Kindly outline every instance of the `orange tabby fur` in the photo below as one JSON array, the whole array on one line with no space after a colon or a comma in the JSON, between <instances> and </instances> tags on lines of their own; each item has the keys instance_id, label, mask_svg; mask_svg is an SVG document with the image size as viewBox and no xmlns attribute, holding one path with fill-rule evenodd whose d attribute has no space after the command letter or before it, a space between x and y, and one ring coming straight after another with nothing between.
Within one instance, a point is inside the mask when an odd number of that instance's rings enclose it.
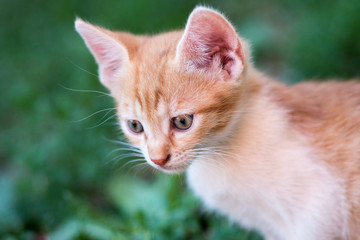
<instances>
[{"instance_id":1,"label":"orange tabby fur","mask_svg":"<svg viewBox=\"0 0 360 240\"><path fill-rule=\"evenodd\" d=\"M127 33L112 32L77 20L76 27L99 63L101 81L109 89L116 102L119 117L124 133L135 146L141 148L149 164L166 172L178 172L188 168L188 183L209 208L217 210L231 219L251 228L255 228L262 232L267 239L293 240L298 239L360 239L360 82L354 81L341 83L333 81L324 83L307 82L288 87L261 74L251 65L249 47L245 40L237 36L230 24L222 15L213 10L200 7L194 10L184 31L175 31L152 36L138 36ZM183 132L173 130L169 119L182 114L194 114L194 121L190 131ZM198 59L196 54L207 54L208 50L201 51L202 45L191 45L199 32L221 47L208 48L215 54ZM126 120L139 119L144 125L144 134L132 134L126 126ZM162 169L150 160L162 158L168 154L173 157ZM205 34L213 33L207 21L222 31L223 40ZM222 149L199 154L194 148L204 146ZM207 32L201 32L203 28L209 28Z\"/></svg>"}]
</instances>

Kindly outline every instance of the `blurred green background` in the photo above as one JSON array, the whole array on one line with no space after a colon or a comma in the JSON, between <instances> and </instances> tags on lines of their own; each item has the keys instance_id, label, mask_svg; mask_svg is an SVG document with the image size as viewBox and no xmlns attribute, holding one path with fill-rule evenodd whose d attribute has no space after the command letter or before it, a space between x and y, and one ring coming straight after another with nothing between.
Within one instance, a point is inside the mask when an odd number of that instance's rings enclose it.
<instances>
[{"instance_id":1,"label":"blurred green background","mask_svg":"<svg viewBox=\"0 0 360 240\"><path fill-rule=\"evenodd\" d=\"M152 34L184 26L189 13L199 2L187 0L179 1L164 0L90 1L68 0L57 1L41 0L26 1L14 0L0 0L0 85L1 89L0 114L0 239L53 239L57 240L76 239L234 239L262 239L256 233L243 230L230 223L224 218L205 211L199 202L186 187L183 176L171 176L155 172L141 165L127 164L132 158L118 159L125 155L127 150L110 153L115 149L126 147L112 141L122 138L112 111L104 110L113 107L112 100L102 94L80 90L106 91L97 80L95 62L72 25L76 15L94 23L113 29ZM231 1L200 1L224 12L235 25L241 35L249 39L253 47L253 60L262 71L289 83L294 83L306 78L347 78L360 76L360 0L332 1L319 1L305 0L291 1L279 0Z\"/></svg>"}]
</instances>

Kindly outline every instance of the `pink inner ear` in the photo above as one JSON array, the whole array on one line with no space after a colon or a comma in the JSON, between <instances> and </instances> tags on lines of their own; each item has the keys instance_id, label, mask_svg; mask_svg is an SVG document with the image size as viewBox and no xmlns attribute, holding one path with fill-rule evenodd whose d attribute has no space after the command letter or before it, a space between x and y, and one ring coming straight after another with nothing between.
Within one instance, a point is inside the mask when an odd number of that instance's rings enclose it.
<instances>
[{"instance_id":1,"label":"pink inner ear","mask_svg":"<svg viewBox=\"0 0 360 240\"><path fill-rule=\"evenodd\" d=\"M91 46L92 50L96 55L97 57L97 61L100 63L105 63L109 64L109 56L111 53L111 49L107 45L109 44L102 43L98 43L94 44Z\"/></svg>"},{"instance_id":2,"label":"pink inner ear","mask_svg":"<svg viewBox=\"0 0 360 240\"><path fill-rule=\"evenodd\" d=\"M106 82L111 80L111 78L115 77L122 67L124 55L120 50L116 43L112 39L108 39L105 35L97 38L91 39L88 40L88 45L96 60L99 66L102 79L101 80Z\"/></svg>"},{"instance_id":3,"label":"pink inner ear","mask_svg":"<svg viewBox=\"0 0 360 240\"><path fill-rule=\"evenodd\" d=\"M226 79L236 77L237 74L242 71L243 62L243 56L240 42L234 29L226 19L218 13L211 10L199 8L195 10L190 16L181 44L182 46L180 50L186 62L191 68L221 71Z\"/></svg>"},{"instance_id":4,"label":"pink inner ear","mask_svg":"<svg viewBox=\"0 0 360 240\"><path fill-rule=\"evenodd\" d=\"M91 49L94 54L99 65L107 76L111 76L115 74L117 70L119 70L121 66L121 58L118 57L120 56L115 56L115 54L111 52L116 50L114 47L113 49L103 43L104 44L95 44L91 46Z\"/></svg>"}]
</instances>

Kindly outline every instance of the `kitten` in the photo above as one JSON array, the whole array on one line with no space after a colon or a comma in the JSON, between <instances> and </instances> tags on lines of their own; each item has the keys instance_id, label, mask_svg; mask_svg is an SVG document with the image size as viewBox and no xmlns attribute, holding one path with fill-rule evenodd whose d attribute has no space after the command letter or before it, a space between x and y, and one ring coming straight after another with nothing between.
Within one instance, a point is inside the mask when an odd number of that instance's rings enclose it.
<instances>
[{"instance_id":1,"label":"kitten","mask_svg":"<svg viewBox=\"0 0 360 240\"><path fill-rule=\"evenodd\" d=\"M154 167L168 173L177 173L186 170L188 183L195 193L210 209L214 209L246 227L258 229L268 240L305 240L360 239L360 82L302 83L288 87L261 74L252 66L248 43L238 35L228 20L217 11L203 7L196 7L190 15L184 31L174 31L152 36L140 36L122 32L113 32L76 19L75 27L98 62L101 83L109 89L115 100L122 129L132 144L141 149L148 163Z\"/></svg>"}]
</instances>

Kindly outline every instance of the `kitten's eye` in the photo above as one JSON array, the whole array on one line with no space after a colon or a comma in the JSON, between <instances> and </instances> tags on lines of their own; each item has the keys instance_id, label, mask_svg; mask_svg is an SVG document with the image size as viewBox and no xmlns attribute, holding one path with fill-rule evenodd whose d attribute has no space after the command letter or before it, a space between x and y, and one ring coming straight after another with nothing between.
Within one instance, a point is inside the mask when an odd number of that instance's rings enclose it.
<instances>
[{"instance_id":1,"label":"kitten's eye","mask_svg":"<svg viewBox=\"0 0 360 240\"><path fill-rule=\"evenodd\" d=\"M186 130L190 128L192 124L193 120L193 116L192 114L190 115L183 115L176 117L175 116L172 120L173 124L177 129L182 130Z\"/></svg>"},{"instance_id":2,"label":"kitten's eye","mask_svg":"<svg viewBox=\"0 0 360 240\"><path fill-rule=\"evenodd\" d=\"M135 133L140 133L144 131L143 128L142 123L141 125L140 121L136 120L131 120L127 121L127 124L130 130Z\"/></svg>"}]
</instances>

